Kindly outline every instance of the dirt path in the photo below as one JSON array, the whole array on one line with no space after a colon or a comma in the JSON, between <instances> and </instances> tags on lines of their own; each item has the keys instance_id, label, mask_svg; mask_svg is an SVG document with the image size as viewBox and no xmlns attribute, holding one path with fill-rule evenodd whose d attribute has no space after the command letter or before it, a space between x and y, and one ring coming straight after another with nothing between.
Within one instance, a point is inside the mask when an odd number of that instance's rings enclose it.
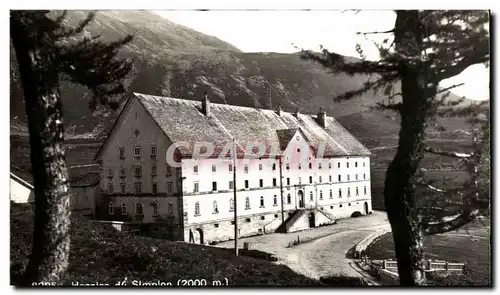
<instances>
[{"instance_id":1,"label":"dirt path","mask_svg":"<svg viewBox=\"0 0 500 295\"><path fill-rule=\"evenodd\" d=\"M389 226L385 212L374 211L372 215L355 218L351 218L340 220L337 224L294 233L282 234L271 234L241 239L241 245L244 242L249 242L251 248L272 253L278 258L278 263L289 266L293 270L304 275L317 279L322 276L335 275L345 275L353 277L363 277L363 274L356 270L353 264L353 260L346 258L347 252L364 238L381 228ZM287 247L298 237L303 241L309 240L311 241L292 247ZM232 240L218 245L220 247L230 247L234 245Z\"/></svg>"}]
</instances>

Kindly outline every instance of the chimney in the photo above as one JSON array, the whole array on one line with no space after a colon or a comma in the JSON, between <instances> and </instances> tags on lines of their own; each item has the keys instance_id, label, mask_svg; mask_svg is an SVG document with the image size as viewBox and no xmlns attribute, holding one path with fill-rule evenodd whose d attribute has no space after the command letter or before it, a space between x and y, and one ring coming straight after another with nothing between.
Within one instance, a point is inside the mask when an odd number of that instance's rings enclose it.
<instances>
[{"instance_id":1,"label":"chimney","mask_svg":"<svg viewBox=\"0 0 500 295\"><path fill-rule=\"evenodd\" d=\"M209 101L207 93L205 91L204 95L204 98L202 102L202 113L207 116L209 115L210 111L210 101Z\"/></svg>"},{"instance_id":2,"label":"chimney","mask_svg":"<svg viewBox=\"0 0 500 295\"><path fill-rule=\"evenodd\" d=\"M282 112L282 109L280 103L277 108L276 112L278 116L281 116Z\"/></svg>"},{"instance_id":3,"label":"chimney","mask_svg":"<svg viewBox=\"0 0 500 295\"><path fill-rule=\"evenodd\" d=\"M298 110L298 106L297 105L295 111L293 115L297 118L298 118L299 114Z\"/></svg>"},{"instance_id":4,"label":"chimney","mask_svg":"<svg viewBox=\"0 0 500 295\"><path fill-rule=\"evenodd\" d=\"M321 106L317 115L317 121L319 125L320 125L324 128L326 128L326 113L322 110Z\"/></svg>"}]
</instances>

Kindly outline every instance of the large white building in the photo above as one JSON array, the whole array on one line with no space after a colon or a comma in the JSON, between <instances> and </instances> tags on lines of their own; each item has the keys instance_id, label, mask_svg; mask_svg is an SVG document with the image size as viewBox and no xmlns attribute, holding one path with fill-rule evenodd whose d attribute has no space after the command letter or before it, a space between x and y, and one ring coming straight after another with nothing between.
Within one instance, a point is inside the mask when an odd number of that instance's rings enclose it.
<instances>
[{"instance_id":1,"label":"large white building","mask_svg":"<svg viewBox=\"0 0 500 295\"><path fill-rule=\"evenodd\" d=\"M281 231L295 231L332 223L339 218L349 217L356 211L368 215L371 211L370 174L370 152L333 118L320 111L316 116L294 113L211 103L206 96L202 102L134 93L128 100L96 157L101 167L101 193L97 203L96 213L98 219L120 221L130 226L138 226L154 235L167 236L173 239L199 243L234 239L234 186L233 169L236 170L236 198L239 234L244 236ZM199 142L214 144L214 153L209 148L200 152L210 152L210 157L197 155ZM235 167L227 147L232 147L233 137L239 158ZM174 156L178 164L167 163L169 147L176 145ZM266 149L263 153L251 145L256 142ZM250 153L259 154L252 157Z\"/></svg>"}]
</instances>

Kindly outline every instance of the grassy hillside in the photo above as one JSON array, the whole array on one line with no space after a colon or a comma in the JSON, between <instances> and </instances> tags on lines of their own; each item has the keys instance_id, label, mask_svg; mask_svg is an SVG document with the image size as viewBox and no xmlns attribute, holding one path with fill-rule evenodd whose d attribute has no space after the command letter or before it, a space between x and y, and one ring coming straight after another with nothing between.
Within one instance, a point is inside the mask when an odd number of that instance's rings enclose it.
<instances>
[{"instance_id":1,"label":"grassy hillside","mask_svg":"<svg viewBox=\"0 0 500 295\"><path fill-rule=\"evenodd\" d=\"M179 279L205 279L210 286L214 280L228 286L283 285L289 286L300 285L320 285L320 282L303 276L296 273L286 266L274 264L268 261L244 256L237 257L231 252L218 248L149 238L145 237L128 235L112 230L109 226L93 223L83 216L73 214L72 219L70 262L68 272L63 284L70 285L75 282L82 284L99 282L112 285L127 278L129 287L135 279L144 282L171 282L174 287ZM11 205L11 238L10 242L11 254L11 284L17 284L26 266L31 248L31 243L33 222L30 210L23 206Z\"/></svg>"},{"instance_id":2,"label":"grassy hillside","mask_svg":"<svg viewBox=\"0 0 500 295\"><path fill-rule=\"evenodd\" d=\"M441 285L472 285L491 286L492 282L491 271L492 258L491 254L490 221L483 222L477 221L463 227L458 231L454 231L444 235L438 235L428 236L424 238L424 248L426 259L439 260L444 260L450 262L456 262L465 263L465 275L451 277L446 280L442 279L431 281L431 284ZM389 233L379 238L367 248L366 252L369 257L373 259L395 259L394 245L392 235L393 234Z\"/></svg>"}]
</instances>

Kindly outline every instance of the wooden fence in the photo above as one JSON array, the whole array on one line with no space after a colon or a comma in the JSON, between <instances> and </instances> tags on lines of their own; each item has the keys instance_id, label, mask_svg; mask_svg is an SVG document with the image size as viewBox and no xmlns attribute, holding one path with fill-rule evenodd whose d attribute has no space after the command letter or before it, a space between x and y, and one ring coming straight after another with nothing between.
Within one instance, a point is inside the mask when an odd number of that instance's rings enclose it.
<instances>
[{"instance_id":1,"label":"wooden fence","mask_svg":"<svg viewBox=\"0 0 500 295\"><path fill-rule=\"evenodd\" d=\"M435 261L427 260L425 267L425 272L440 271L458 271L463 272L465 265L464 263L454 263L442 261ZM372 260L371 265L377 268L390 270L391 271L397 272L398 267L397 266L397 262L393 260Z\"/></svg>"}]
</instances>

